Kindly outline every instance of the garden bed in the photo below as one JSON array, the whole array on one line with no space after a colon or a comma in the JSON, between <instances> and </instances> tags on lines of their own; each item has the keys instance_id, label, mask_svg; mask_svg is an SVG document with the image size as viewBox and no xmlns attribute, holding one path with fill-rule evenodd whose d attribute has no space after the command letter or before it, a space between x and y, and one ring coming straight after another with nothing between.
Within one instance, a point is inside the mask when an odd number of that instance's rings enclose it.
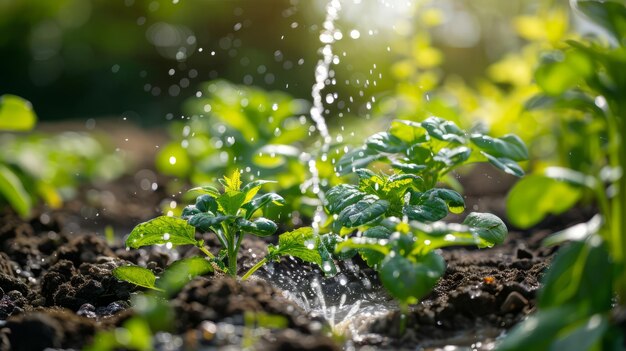
<instances>
[{"instance_id":1,"label":"garden bed","mask_svg":"<svg viewBox=\"0 0 626 351\"><path fill-rule=\"evenodd\" d=\"M583 212L542 222L542 228L526 233L512 232L504 244L489 250L450 248L442 251L448 268L433 292L418 305L412 306L407 317L407 330L399 336L399 314L372 271L358 258L340 265L341 273L333 278L324 279L317 268L287 259L260 270L253 280L242 282L220 275L196 278L170 301L176 314L172 332L155 334L157 344L179 347L216 346L232 346L236 349L250 342L260 349L293 349L330 350L348 346L390 349L422 347L429 350L448 345L471 346L476 349L490 349L495 339L533 310L540 278L557 248L542 248L539 241L556 228L588 218ZM82 190L80 197L58 210L39 208L34 220L24 221L6 209L0 216L0 295L0 319L4 320L1 335L4 349L33 350L49 347L79 349L90 343L96 332L117 327L133 315L129 300L140 289L111 277L111 269L129 262L145 266L158 273L173 260L195 254L191 248L164 251L157 247L128 251L122 246L120 236L112 246L105 239L104 228L110 225L118 236L128 233L133 226L154 216L167 195L162 187L147 190L141 185L142 177L128 176L114 183L88 186ZM502 196L510 180L502 179L502 189L487 191L479 188L482 178L493 176L480 169L460 178L468 187L467 208L485 208L498 214L502 212ZM266 245L273 239L245 238L239 257L239 270L247 269L264 254ZM285 328L256 328L249 316L262 314L284 316ZM311 288L311 282L319 282L320 288ZM204 239L210 243L213 239L207 235Z\"/></svg>"}]
</instances>

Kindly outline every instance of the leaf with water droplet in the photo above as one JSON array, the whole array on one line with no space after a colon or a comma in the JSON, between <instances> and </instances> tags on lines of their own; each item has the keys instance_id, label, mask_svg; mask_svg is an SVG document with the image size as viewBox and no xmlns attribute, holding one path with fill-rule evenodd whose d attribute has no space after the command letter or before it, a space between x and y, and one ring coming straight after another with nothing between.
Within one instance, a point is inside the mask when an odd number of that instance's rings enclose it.
<instances>
[{"instance_id":1,"label":"leaf with water droplet","mask_svg":"<svg viewBox=\"0 0 626 351\"><path fill-rule=\"evenodd\" d=\"M369 137L366 141L366 147L371 150L374 150L378 152L391 153L395 153L402 152L407 149L408 145L405 144L402 140L391 134L386 132L379 132Z\"/></svg>"},{"instance_id":2,"label":"leaf with water droplet","mask_svg":"<svg viewBox=\"0 0 626 351\"><path fill-rule=\"evenodd\" d=\"M506 158L497 158L493 156L481 151L481 154L486 157L489 162L496 167L504 172L518 177L523 177L524 173L523 169L514 161L510 159Z\"/></svg>"},{"instance_id":3,"label":"leaf with water droplet","mask_svg":"<svg viewBox=\"0 0 626 351\"><path fill-rule=\"evenodd\" d=\"M272 221L266 218L260 217L252 221L240 218L235 222L239 227L244 232L253 234L257 236L270 236L274 234L277 230L277 225Z\"/></svg>"},{"instance_id":4,"label":"leaf with water droplet","mask_svg":"<svg viewBox=\"0 0 626 351\"><path fill-rule=\"evenodd\" d=\"M340 212L347 207L357 202L363 198L366 194L360 191L356 186L345 184L341 184L332 188L325 194L327 203L326 207L330 214L336 214Z\"/></svg>"},{"instance_id":5,"label":"leaf with water droplet","mask_svg":"<svg viewBox=\"0 0 626 351\"><path fill-rule=\"evenodd\" d=\"M345 240L339 235L333 233L329 233L320 236L322 243L328 252L335 258L342 260L348 259L354 257L357 253L357 251L353 249L349 249L336 251L336 246Z\"/></svg>"},{"instance_id":6,"label":"leaf with water droplet","mask_svg":"<svg viewBox=\"0 0 626 351\"><path fill-rule=\"evenodd\" d=\"M267 257L268 261L277 260L282 256L288 255L299 258L306 262L313 263L319 266L325 274L333 274L336 269L330 255L324 246L320 244L320 238L316 235L311 227L302 227L290 232L283 233L279 237L277 246L271 245L268 246L268 253ZM326 262L326 270L323 268Z\"/></svg>"},{"instance_id":7,"label":"leaf with water droplet","mask_svg":"<svg viewBox=\"0 0 626 351\"><path fill-rule=\"evenodd\" d=\"M192 216L188 221L189 224L201 231L204 232L214 231L219 228L218 225L227 220L234 218L233 216L226 216L220 215L216 216L209 212L205 213L200 213Z\"/></svg>"},{"instance_id":8,"label":"leaf with water droplet","mask_svg":"<svg viewBox=\"0 0 626 351\"><path fill-rule=\"evenodd\" d=\"M155 285L156 277L152 271L148 269L142 267L130 265L128 266L123 266L117 267L112 270L112 275L116 277L117 279L125 281L138 286L155 290L161 290Z\"/></svg>"},{"instance_id":9,"label":"leaf with water droplet","mask_svg":"<svg viewBox=\"0 0 626 351\"><path fill-rule=\"evenodd\" d=\"M386 253L381 253L380 250L374 250L367 248L360 248L358 251L362 257L371 268L377 265L384 259ZM392 233L392 231L387 228L383 226L377 226L369 228L363 232L363 238L374 239L379 239L388 240Z\"/></svg>"},{"instance_id":10,"label":"leaf with water droplet","mask_svg":"<svg viewBox=\"0 0 626 351\"><path fill-rule=\"evenodd\" d=\"M339 174L344 175L352 173L354 170L367 167L371 163L376 160L377 160L384 156L380 152L367 148L361 147L352 150L343 155L337 163L335 169Z\"/></svg>"},{"instance_id":11,"label":"leaf with water droplet","mask_svg":"<svg viewBox=\"0 0 626 351\"><path fill-rule=\"evenodd\" d=\"M204 212L209 212L216 213L218 209L218 204L215 198L209 195L204 194L206 195L197 196L195 206L199 211Z\"/></svg>"},{"instance_id":12,"label":"leaf with water droplet","mask_svg":"<svg viewBox=\"0 0 626 351\"><path fill-rule=\"evenodd\" d=\"M377 197L368 195L356 203L347 207L338 214L337 223L338 223L347 228L353 228L375 221L385 214L390 205L388 201L379 199Z\"/></svg>"},{"instance_id":13,"label":"leaf with water droplet","mask_svg":"<svg viewBox=\"0 0 626 351\"><path fill-rule=\"evenodd\" d=\"M216 188L212 186L208 185L205 186L197 187L188 190L188 192L196 192L211 196L212 197L216 198L220 196L221 195L220 191Z\"/></svg>"},{"instance_id":14,"label":"leaf with water droplet","mask_svg":"<svg viewBox=\"0 0 626 351\"><path fill-rule=\"evenodd\" d=\"M169 243L173 246L186 245L198 245L195 236L195 227L191 225L185 220L178 218L165 216L161 216L135 226L126 241L126 246L133 248L139 248L145 246L160 244L163 245ZM163 240L164 234L169 234L169 240Z\"/></svg>"},{"instance_id":15,"label":"leaf with water droplet","mask_svg":"<svg viewBox=\"0 0 626 351\"><path fill-rule=\"evenodd\" d=\"M446 264L443 258L434 252L430 252L425 255L420 257L409 258L399 255L389 255L382 261L379 275L381 282L393 297L404 303L415 303L431 291L445 271Z\"/></svg>"},{"instance_id":16,"label":"leaf with water droplet","mask_svg":"<svg viewBox=\"0 0 626 351\"><path fill-rule=\"evenodd\" d=\"M412 193L409 205L404 206L402 213L412 220L416 220L422 222L432 222L440 220L447 216L449 211L455 213L459 213L463 211L465 206L463 198L460 194L455 191L449 189L435 188L422 193Z\"/></svg>"},{"instance_id":17,"label":"leaf with water droplet","mask_svg":"<svg viewBox=\"0 0 626 351\"><path fill-rule=\"evenodd\" d=\"M278 206L282 206L285 204L285 200L279 195L275 193L267 193L255 198L242 206L242 208L246 211L245 218L250 219L254 213L258 210L271 203Z\"/></svg>"},{"instance_id":18,"label":"leaf with water droplet","mask_svg":"<svg viewBox=\"0 0 626 351\"><path fill-rule=\"evenodd\" d=\"M464 132L457 126L453 122L445 120L441 118L437 117L430 117L421 122L421 126L428 132L429 136L433 137L437 139L449 142L454 142L460 144L465 144Z\"/></svg>"},{"instance_id":19,"label":"leaf with water droplet","mask_svg":"<svg viewBox=\"0 0 626 351\"><path fill-rule=\"evenodd\" d=\"M252 200L256 195L262 186L262 185L270 183L276 183L276 181L262 180L259 179L246 184L242 189L242 192L246 195L244 200L244 204Z\"/></svg>"},{"instance_id":20,"label":"leaf with water droplet","mask_svg":"<svg viewBox=\"0 0 626 351\"><path fill-rule=\"evenodd\" d=\"M505 239L508 233L508 229L502 220L498 217L489 213L484 213L472 212L467 216L463 222L463 224L469 226L471 231L490 244L490 245L502 243Z\"/></svg>"}]
</instances>

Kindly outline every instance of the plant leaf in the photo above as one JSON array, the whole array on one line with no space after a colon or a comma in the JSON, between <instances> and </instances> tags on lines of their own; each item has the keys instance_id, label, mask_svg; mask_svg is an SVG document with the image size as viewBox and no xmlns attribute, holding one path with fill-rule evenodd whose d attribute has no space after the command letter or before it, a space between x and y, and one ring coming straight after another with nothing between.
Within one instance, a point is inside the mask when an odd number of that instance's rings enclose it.
<instances>
[{"instance_id":1,"label":"plant leaf","mask_svg":"<svg viewBox=\"0 0 626 351\"><path fill-rule=\"evenodd\" d=\"M128 266L121 266L116 268L112 270L112 275L116 277L117 279L125 281L138 286L155 290L161 290L155 285L156 277L152 271L148 269L138 266L130 265Z\"/></svg>"},{"instance_id":2,"label":"plant leaf","mask_svg":"<svg viewBox=\"0 0 626 351\"><path fill-rule=\"evenodd\" d=\"M4 198L20 217L26 218L31 214L32 204L31 198L17 175L7 167L1 164L0 165L0 195Z\"/></svg>"},{"instance_id":3,"label":"plant leaf","mask_svg":"<svg viewBox=\"0 0 626 351\"><path fill-rule=\"evenodd\" d=\"M203 232L208 232L212 230L218 229L215 226L229 219L233 219L233 216L226 216L220 215L216 216L211 213L200 213L192 216L188 221L188 223L199 230Z\"/></svg>"},{"instance_id":4,"label":"plant leaf","mask_svg":"<svg viewBox=\"0 0 626 351\"><path fill-rule=\"evenodd\" d=\"M405 303L414 303L430 292L434 287L440 278L445 272L445 262L443 258L434 252L430 252L422 257L416 257L414 261L401 255L389 255L382 261L379 275L381 282L393 297Z\"/></svg>"},{"instance_id":5,"label":"plant leaf","mask_svg":"<svg viewBox=\"0 0 626 351\"><path fill-rule=\"evenodd\" d=\"M199 211L204 212L209 212L216 213L218 209L218 204L215 198L209 195L205 194L198 197L197 196L195 206Z\"/></svg>"},{"instance_id":6,"label":"plant leaf","mask_svg":"<svg viewBox=\"0 0 626 351\"><path fill-rule=\"evenodd\" d=\"M188 190L188 192L198 192L216 198L220 196L221 195L220 191L216 188L212 186L208 185L205 186L197 187Z\"/></svg>"},{"instance_id":7,"label":"plant leaf","mask_svg":"<svg viewBox=\"0 0 626 351\"><path fill-rule=\"evenodd\" d=\"M523 177L524 173L523 169L514 161L510 159L506 158L497 158L491 155L481 151L481 154L486 157L489 162L496 167L501 170L508 174L510 174L519 177Z\"/></svg>"},{"instance_id":8,"label":"plant leaf","mask_svg":"<svg viewBox=\"0 0 626 351\"><path fill-rule=\"evenodd\" d=\"M262 186L262 185L270 183L276 183L276 181L260 180L256 180L246 184L242 189L242 193L246 194L244 201L244 204L252 200L256 195Z\"/></svg>"},{"instance_id":9,"label":"plant leaf","mask_svg":"<svg viewBox=\"0 0 626 351\"><path fill-rule=\"evenodd\" d=\"M463 222L463 224L469 226L471 231L479 237L492 245L501 243L505 240L508 233L508 229L502 220L498 217L489 213L484 213L472 212L467 216Z\"/></svg>"},{"instance_id":10,"label":"plant leaf","mask_svg":"<svg viewBox=\"0 0 626 351\"><path fill-rule=\"evenodd\" d=\"M246 212L245 218L250 219L255 212L265 206L271 203L278 206L284 206L285 200L281 196L275 193L267 193L255 198L249 202L243 205L242 207Z\"/></svg>"},{"instance_id":11,"label":"plant leaf","mask_svg":"<svg viewBox=\"0 0 626 351\"><path fill-rule=\"evenodd\" d=\"M195 227L191 225L184 220L179 218L165 216L161 216L135 226L126 240L126 246L133 248L137 248L145 246L160 244L166 244L171 243L172 246L185 245L196 245L195 234Z\"/></svg>"},{"instance_id":12,"label":"plant leaf","mask_svg":"<svg viewBox=\"0 0 626 351\"><path fill-rule=\"evenodd\" d=\"M18 96L7 94L0 96L0 131L30 131L35 125L37 118L33 110L30 102Z\"/></svg>"},{"instance_id":13,"label":"plant leaf","mask_svg":"<svg viewBox=\"0 0 626 351\"><path fill-rule=\"evenodd\" d=\"M405 151L407 149L407 145L403 141L391 134L386 132L379 132L369 137L366 141L366 147L371 150L374 150L378 152L391 153L396 153Z\"/></svg>"},{"instance_id":14,"label":"plant leaf","mask_svg":"<svg viewBox=\"0 0 626 351\"><path fill-rule=\"evenodd\" d=\"M345 184L340 184L330 189L325 195L326 203L326 207L330 214L336 214L340 212L347 207L354 204L365 197L366 194L360 191L356 186Z\"/></svg>"},{"instance_id":15,"label":"plant leaf","mask_svg":"<svg viewBox=\"0 0 626 351\"><path fill-rule=\"evenodd\" d=\"M465 141L464 136L464 132L457 126L453 122L445 120L441 118L435 117L430 117L421 122L421 126L428 131L429 136L430 136L443 141L452 142L463 144Z\"/></svg>"},{"instance_id":16,"label":"plant leaf","mask_svg":"<svg viewBox=\"0 0 626 351\"><path fill-rule=\"evenodd\" d=\"M340 212L336 221L347 228L352 228L372 222L378 219L386 212L389 207L389 202L385 200L381 200L373 196L366 196L361 200L354 204L347 207Z\"/></svg>"},{"instance_id":17,"label":"plant leaf","mask_svg":"<svg viewBox=\"0 0 626 351\"><path fill-rule=\"evenodd\" d=\"M319 237L314 234L313 228L309 227L302 227L290 232L279 235L278 246L268 245L268 260L277 260L280 256L289 255L298 258L306 262L317 264L325 273L332 273L334 265L330 257L324 258L320 252L320 247L323 247L324 252L327 249L321 245Z\"/></svg>"},{"instance_id":18,"label":"plant leaf","mask_svg":"<svg viewBox=\"0 0 626 351\"><path fill-rule=\"evenodd\" d=\"M514 161L523 161L528 159L528 151L523 141L517 136L512 134L508 134L500 138L496 138L480 134L475 134L471 136L470 140L484 152L494 157L510 159Z\"/></svg>"},{"instance_id":19,"label":"plant leaf","mask_svg":"<svg viewBox=\"0 0 626 351\"><path fill-rule=\"evenodd\" d=\"M342 175L345 175L355 171L357 169L364 168L374 161L384 156L379 152L375 150L363 147L361 147L352 150L343 155L337 163L335 167L335 171Z\"/></svg>"},{"instance_id":20,"label":"plant leaf","mask_svg":"<svg viewBox=\"0 0 626 351\"><path fill-rule=\"evenodd\" d=\"M247 220L242 218L239 218L236 223L244 232L248 232L257 236L270 236L274 234L277 230L277 225L272 221L266 218L260 217L252 221Z\"/></svg>"},{"instance_id":21,"label":"plant leaf","mask_svg":"<svg viewBox=\"0 0 626 351\"><path fill-rule=\"evenodd\" d=\"M228 215L237 215L238 210L242 207L246 196L243 192L237 191L231 191L229 190L216 199L219 206L219 210Z\"/></svg>"},{"instance_id":22,"label":"plant leaf","mask_svg":"<svg viewBox=\"0 0 626 351\"><path fill-rule=\"evenodd\" d=\"M410 145L420 143L427 141L428 136L424 128L421 128L420 123L411 121L403 120L393 120L389 129L389 134ZM401 153L405 150L400 150Z\"/></svg>"},{"instance_id":23,"label":"plant leaf","mask_svg":"<svg viewBox=\"0 0 626 351\"><path fill-rule=\"evenodd\" d=\"M529 228L538 223L549 214L557 215L566 211L575 205L582 196L582 192L580 188L573 187L566 183L558 181L542 175L530 175L517 182L510 191L507 198L507 216L513 225L524 229Z\"/></svg>"}]
</instances>

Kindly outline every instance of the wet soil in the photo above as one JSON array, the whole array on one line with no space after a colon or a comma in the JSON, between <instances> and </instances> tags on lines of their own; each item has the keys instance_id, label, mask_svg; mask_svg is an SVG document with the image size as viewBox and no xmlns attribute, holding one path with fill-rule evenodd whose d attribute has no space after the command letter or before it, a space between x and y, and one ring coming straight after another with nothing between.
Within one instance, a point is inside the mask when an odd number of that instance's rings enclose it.
<instances>
[{"instance_id":1,"label":"wet soil","mask_svg":"<svg viewBox=\"0 0 626 351\"><path fill-rule=\"evenodd\" d=\"M580 210L568 216L548 219L535 230L527 233L513 232L504 244L489 250L450 248L442 252L447 264L446 274L431 294L420 303L411 307L404 333L399 334L400 314L393 309L394 303L382 290L375 273L357 258L340 264L341 273L336 278L324 279L317 269L287 257L259 271L255 278L242 283L220 275L196 278L168 302L174 313L173 324L167 332L155 334L155 343L162 349L206 348L240 350L246 344L257 350L435 349L450 345L470 346L475 349L489 349L497 337L532 313L541 277L557 249L540 246L541 239L565 223L576 223L590 216L590 210ZM198 254L194 249L180 248L168 251L159 247L128 251L121 245L122 238L134 225L160 214L163 201L181 200L169 196L163 185L167 183L148 168L144 168L111 184L96 184L84 188L79 198L56 210L40 208L32 220L24 221L7 209L0 212L0 350L80 349L91 343L96 332L120 326L134 314L130 301L141 289L111 277L111 269L128 263L140 264L158 273L175 259ZM473 210L489 209L502 216L502 191L493 192L472 188L468 192L468 209ZM351 327L342 329L344 336L331 333L331 325L347 316L340 310L342 305L350 306L358 302L362 308L391 307L391 312L366 316L352 315ZM245 239L238 259L241 270L249 268L265 254L267 242L253 237ZM281 327L262 325L257 316L279 316ZM118 236L116 242L108 243L103 235L105 226L110 226ZM318 308L323 301L327 312L332 305L334 321L327 321L329 315ZM143 186L148 178L159 185L156 190ZM216 240L206 234L208 244ZM318 289L310 288L314 281Z\"/></svg>"}]
</instances>

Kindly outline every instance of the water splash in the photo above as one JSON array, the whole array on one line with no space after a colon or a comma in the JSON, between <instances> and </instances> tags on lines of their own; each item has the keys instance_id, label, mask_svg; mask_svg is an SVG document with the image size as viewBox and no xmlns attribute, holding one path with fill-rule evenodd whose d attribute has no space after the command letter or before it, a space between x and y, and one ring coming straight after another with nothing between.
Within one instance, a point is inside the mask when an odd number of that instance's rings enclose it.
<instances>
[{"instance_id":1,"label":"water splash","mask_svg":"<svg viewBox=\"0 0 626 351\"><path fill-rule=\"evenodd\" d=\"M330 69L334 56L332 49L332 44L342 36L340 31L335 26L335 22L338 18L341 10L341 4L339 0L330 0L326 7L326 15L323 25L323 29L318 38L323 45L320 49L322 56L318 61L314 71L315 77L315 83L312 87L311 95L313 100L313 104L310 110L310 114L322 139L321 153L322 161L326 158L330 144L332 139L329 132L324 116L324 105L322 97L322 92L329 77ZM311 176L308 186L312 186L312 192L318 196L320 203L317 207L313 220L312 226L316 234L319 232L319 228L324 216L323 205L325 201L324 193L320 190L320 179L315 156L311 155L308 161L308 165Z\"/></svg>"}]
</instances>

